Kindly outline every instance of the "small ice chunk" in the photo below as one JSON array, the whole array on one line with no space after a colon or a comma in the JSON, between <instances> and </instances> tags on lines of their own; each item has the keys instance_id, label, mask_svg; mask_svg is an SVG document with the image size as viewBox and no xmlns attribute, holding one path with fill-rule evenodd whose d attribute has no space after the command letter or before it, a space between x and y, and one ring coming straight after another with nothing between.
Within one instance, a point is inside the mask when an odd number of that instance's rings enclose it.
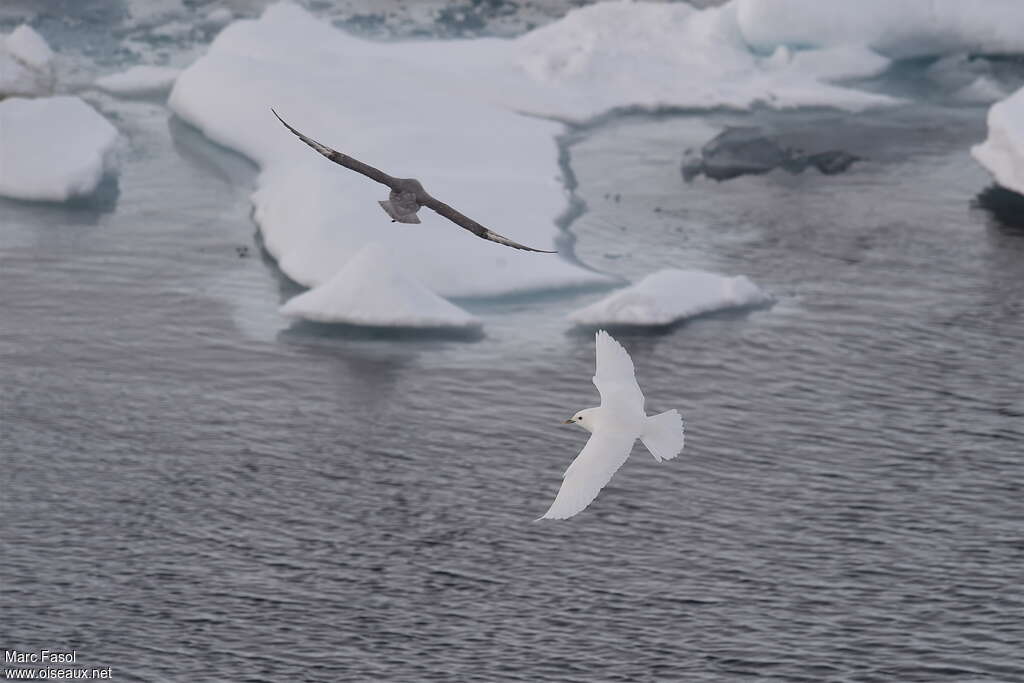
<instances>
[{"instance_id":1,"label":"small ice chunk","mask_svg":"<svg viewBox=\"0 0 1024 683\"><path fill-rule=\"evenodd\" d=\"M733 308L759 305L771 302L771 297L745 276L730 277L708 272L673 269L665 269L649 275L640 281L570 314L569 319L577 324L589 326L612 325L654 326L665 325L700 314Z\"/></svg>"},{"instance_id":2,"label":"small ice chunk","mask_svg":"<svg viewBox=\"0 0 1024 683\"><path fill-rule=\"evenodd\" d=\"M0 101L0 133L2 137L2 154L0 158L0 195L26 200L61 201L92 193L111 166L112 153L118 134L115 128L89 105L76 96L57 96L38 99L10 98Z\"/></svg>"},{"instance_id":3,"label":"small ice chunk","mask_svg":"<svg viewBox=\"0 0 1024 683\"><path fill-rule=\"evenodd\" d=\"M114 94L123 95L142 95L159 93L169 91L180 73L180 69L146 65L136 65L124 71L99 78L95 81L95 85L101 89Z\"/></svg>"},{"instance_id":4,"label":"small ice chunk","mask_svg":"<svg viewBox=\"0 0 1024 683\"><path fill-rule=\"evenodd\" d=\"M224 7L220 7L212 10L207 14L204 20L204 24L210 28L221 28L231 22L234 18L232 11L228 8Z\"/></svg>"},{"instance_id":5,"label":"small ice chunk","mask_svg":"<svg viewBox=\"0 0 1024 683\"><path fill-rule=\"evenodd\" d=\"M987 114L988 134L986 140L982 143L973 147L971 152L975 159L991 173L999 185L1020 194L1024 195L1024 87L1011 96L992 105Z\"/></svg>"},{"instance_id":6,"label":"small ice chunk","mask_svg":"<svg viewBox=\"0 0 1024 683\"><path fill-rule=\"evenodd\" d=\"M795 53L788 64L793 72L825 82L834 82L855 79L872 78L886 71L891 64L891 60L866 47L853 45L842 45L814 50L802 50Z\"/></svg>"},{"instance_id":7,"label":"small ice chunk","mask_svg":"<svg viewBox=\"0 0 1024 683\"><path fill-rule=\"evenodd\" d=\"M4 39L5 45L10 54L30 67L37 70L43 70L50 67L53 56L53 52L43 38L27 24L22 24Z\"/></svg>"},{"instance_id":8,"label":"small ice chunk","mask_svg":"<svg viewBox=\"0 0 1024 683\"><path fill-rule=\"evenodd\" d=\"M426 328L477 328L481 324L475 317L434 293L418 280L397 268L390 257L388 248L377 241L364 247L344 265L336 275L323 284L293 298L284 304L279 311L285 315L318 322L380 327Z\"/></svg>"},{"instance_id":9,"label":"small ice chunk","mask_svg":"<svg viewBox=\"0 0 1024 683\"><path fill-rule=\"evenodd\" d=\"M1006 97L1007 93L999 83L990 76L979 76L970 83L953 93L953 97L956 101L968 104L989 104Z\"/></svg>"},{"instance_id":10,"label":"small ice chunk","mask_svg":"<svg viewBox=\"0 0 1024 683\"><path fill-rule=\"evenodd\" d=\"M54 84L53 52L42 37L27 24L23 24L0 41L0 98L8 96L41 96L51 92Z\"/></svg>"}]
</instances>

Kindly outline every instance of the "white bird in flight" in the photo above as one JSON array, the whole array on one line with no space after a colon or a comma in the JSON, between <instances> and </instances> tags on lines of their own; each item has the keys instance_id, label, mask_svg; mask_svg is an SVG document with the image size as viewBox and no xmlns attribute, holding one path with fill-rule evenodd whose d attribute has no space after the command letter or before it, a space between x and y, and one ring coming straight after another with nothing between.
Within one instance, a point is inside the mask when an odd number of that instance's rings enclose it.
<instances>
[{"instance_id":1,"label":"white bird in flight","mask_svg":"<svg viewBox=\"0 0 1024 683\"><path fill-rule=\"evenodd\" d=\"M592 434L586 445L564 473L562 484L553 503L541 519L564 519L574 516L588 506L627 459L638 437L658 462L677 457L684 445L684 429L682 417L675 409L652 416L646 416L643 395L636 381L633 362L625 349L604 330L596 332L596 371L593 381L601 396L601 406L578 411L566 424L577 424Z\"/></svg>"}]
</instances>

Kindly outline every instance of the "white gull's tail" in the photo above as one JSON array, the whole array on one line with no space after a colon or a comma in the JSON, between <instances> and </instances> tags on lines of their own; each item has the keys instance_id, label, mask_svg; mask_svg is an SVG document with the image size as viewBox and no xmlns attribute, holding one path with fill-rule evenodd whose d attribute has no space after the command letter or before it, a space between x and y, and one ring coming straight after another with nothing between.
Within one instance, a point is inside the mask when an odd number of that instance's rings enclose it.
<instances>
[{"instance_id":1,"label":"white gull's tail","mask_svg":"<svg viewBox=\"0 0 1024 683\"><path fill-rule=\"evenodd\" d=\"M674 409L663 413L647 417L640 439L657 461L669 460L677 456L684 446L684 426L682 416Z\"/></svg>"}]
</instances>

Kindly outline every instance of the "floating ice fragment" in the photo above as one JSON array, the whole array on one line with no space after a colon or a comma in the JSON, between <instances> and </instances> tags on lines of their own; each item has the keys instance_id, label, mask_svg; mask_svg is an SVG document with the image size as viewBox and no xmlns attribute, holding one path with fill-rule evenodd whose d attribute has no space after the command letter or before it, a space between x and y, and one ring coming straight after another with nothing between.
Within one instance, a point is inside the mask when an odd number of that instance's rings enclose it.
<instances>
[{"instance_id":1,"label":"floating ice fragment","mask_svg":"<svg viewBox=\"0 0 1024 683\"><path fill-rule=\"evenodd\" d=\"M0 132L2 136L2 154L0 158L0 195L27 200L60 201L92 193L106 172L112 169L113 160L112 153L118 134L114 126L81 99L72 95L37 99L11 98L0 101Z\"/></svg>"},{"instance_id":2,"label":"floating ice fragment","mask_svg":"<svg viewBox=\"0 0 1024 683\"><path fill-rule=\"evenodd\" d=\"M393 261L387 247L380 243L371 243L358 252L327 282L289 300L280 309L283 314L312 321L379 327L428 328L468 328L479 327L480 323L475 317L429 290L423 283L399 269Z\"/></svg>"},{"instance_id":3,"label":"floating ice fragment","mask_svg":"<svg viewBox=\"0 0 1024 683\"><path fill-rule=\"evenodd\" d=\"M52 61L53 52L42 37L27 24L23 24L0 41L0 99L7 96L41 96L52 92L55 79Z\"/></svg>"},{"instance_id":4,"label":"floating ice fragment","mask_svg":"<svg viewBox=\"0 0 1024 683\"><path fill-rule=\"evenodd\" d=\"M589 326L660 326L705 313L733 308L761 305L769 302L773 299L745 276L730 277L708 272L673 269L665 269L649 275L640 281L570 314L569 319L577 324Z\"/></svg>"},{"instance_id":5,"label":"floating ice fragment","mask_svg":"<svg viewBox=\"0 0 1024 683\"><path fill-rule=\"evenodd\" d=\"M123 95L139 95L154 94L169 91L180 73L179 69L167 67L144 65L136 65L124 71L96 79L95 85L101 89L114 94Z\"/></svg>"}]
</instances>

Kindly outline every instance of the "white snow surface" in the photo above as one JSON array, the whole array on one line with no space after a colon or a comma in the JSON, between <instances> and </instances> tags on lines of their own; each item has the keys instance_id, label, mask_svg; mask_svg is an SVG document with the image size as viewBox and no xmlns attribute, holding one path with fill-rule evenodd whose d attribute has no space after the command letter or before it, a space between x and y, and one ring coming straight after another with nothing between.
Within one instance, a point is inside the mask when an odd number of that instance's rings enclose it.
<instances>
[{"instance_id":1,"label":"white snow surface","mask_svg":"<svg viewBox=\"0 0 1024 683\"><path fill-rule=\"evenodd\" d=\"M674 269L663 269L647 276L640 281L570 314L568 319L580 325L593 326L609 325L655 326L668 324L704 313L739 307L760 305L771 302L772 298L745 276L730 277L709 272Z\"/></svg>"},{"instance_id":2,"label":"white snow surface","mask_svg":"<svg viewBox=\"0 0 1024 683\"><path fill-rule=\"evenodd\" d=\"M2 147L0 158L0 195L26 200L61 201L92 193L106 172L113 170L113 149L118 136L116 129L106 119L77 96L56 96L41 99L9 98L0 101L0 140Z\"/></svg>"},{"instance_id":3,"label":"white snow surface","mask_svg":"<svg viewBox=\"0 0 1024 683\"><path fill-rule=\"evenodd\" d=\"M380 327L433 328L477 328L481 324L474 316L437 295L393 262L389 247L379 242L373 242L364 247L354 256L328 281L289 300L280 309L283 314L312 321Z\"/></svg>"},{"instance_id":4,"label":"white snow surface","mask_svg":"<svg viewBox=\"0 0 1024 683\"><path fill-rule=\"evenodd\" d=\"M819 48L852 45L862 46L894 59L928 56L938 56L963 52L993 54L1024 53L1024 4L1018 0L985 0L979 3L960 0L801 0L733 0L738 27L748 45L760 51L771 51L780 45L808 48Z\"/></svg>"},{"instance_id":5,"label":"white snow surface","mask_svg":"<svg viewBox=\"0 0 1024 683\"><path fill-rule=\"evenodd\" d=\"M763 57L751 51L737 21L736 3L699 10L684 3L661 4L620 1L595 4L572 11L564 18L511 41L516 64L523 72L515 76L529 83L505 89L505 101L518 108L570 120L585 120L613 109L706 108L723 107L746 109L759 104L779 108L806 106L830 106L853 110L896 103L894 98L832 85L827 81L872 76L887 68L889 60L857 44L832 46L827 52L820 50L811 58L783 53Z\"/></svg>"},{"instance_id":6,"label":"white snow surface","mask_svg":"<svg viewBox=\"0 0 1024 683\"><path fill-rule=\"evenodd\" d=\"M170 90L181 71L175 68L145 65L136 65L124 71L96 79L95 84L98 88L114 94L123 95L139 95L159 93Z\"/></svg>"},{"instance_id":7,"label":"white snow surface","mask_svg":"<svg viewBox=\"0 0 1024 683\"><path fill-rule=\"evenodd\" d=\"M997 183L1007 189L1024 195L1024 87L1012 95L992 105L987 114L988 135L985 141L973 147L971 152L975 159L993 175Z\"/></svg>"},{"instance_id":8,"label":"white snow surface","mask_svg":"<svg viewBox=\"0 0 1024 683\"><path fill-rule=\"evenodd\" d=\"M51 92L54 84L53 52L43 38L27 24L22 24L10 34L0 39L0 98L8 96L41 96Z\"/></svg>"}]
</instances>

